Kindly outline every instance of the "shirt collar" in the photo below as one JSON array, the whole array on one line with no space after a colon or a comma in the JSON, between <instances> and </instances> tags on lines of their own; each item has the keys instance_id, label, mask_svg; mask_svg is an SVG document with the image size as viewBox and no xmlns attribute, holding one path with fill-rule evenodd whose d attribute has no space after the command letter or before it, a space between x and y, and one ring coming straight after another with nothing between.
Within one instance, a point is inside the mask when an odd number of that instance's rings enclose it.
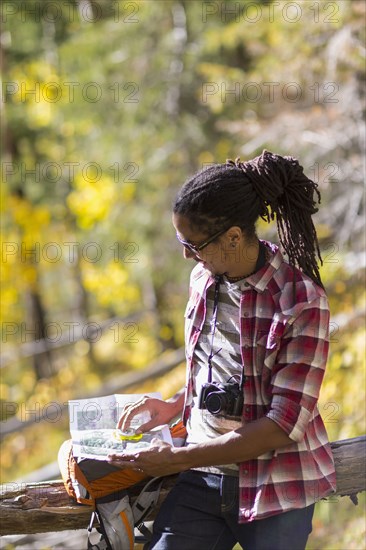
<instances>
[{"instance_id":1,"label":"shirt collar","mask_svg":"<svg viewBox=\"0 0 366 550\"><path fill-rule=\"evenodd\" d=\"M267 287L274 274L280 267L280 266L284 260L282 254L277 245L274 244L267 241L260 241L266 246L267 250L267 260L264 266L255 273L250 276L244 280L239 282L242 284L241 288L245 288L248 284L254 288L257 292L262 293Z\"/></svg>"}]
</instances>

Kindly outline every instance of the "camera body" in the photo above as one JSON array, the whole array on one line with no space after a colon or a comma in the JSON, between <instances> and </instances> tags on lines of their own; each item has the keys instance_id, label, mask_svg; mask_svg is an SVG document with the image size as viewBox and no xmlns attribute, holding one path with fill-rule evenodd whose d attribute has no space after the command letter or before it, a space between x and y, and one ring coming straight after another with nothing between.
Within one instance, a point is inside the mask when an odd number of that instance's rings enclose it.
<instances>
[{"instance_id":1,"label":"camera body","mask_svg":"<svg viewBox=\"0 0 366 550\"><path fill-rule=\"evenodd\" d=\"M202 384L202 385L199 397L199 409L207 409L212 415L224 414L231 416L241 416L243 409L243 393L238 383L227 383L223 384L216 382Z\"/></svg>"}]
</instances>

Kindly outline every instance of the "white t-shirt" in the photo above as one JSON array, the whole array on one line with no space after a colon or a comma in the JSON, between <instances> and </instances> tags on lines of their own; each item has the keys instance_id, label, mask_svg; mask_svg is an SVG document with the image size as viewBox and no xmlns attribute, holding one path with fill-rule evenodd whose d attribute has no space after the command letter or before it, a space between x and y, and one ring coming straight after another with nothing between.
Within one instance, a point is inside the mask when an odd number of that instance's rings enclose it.
<instances>
[{"instance_id":1,"label":"white t-shirt","mask_svg":"<svg viewBox=\"0 0 366 550\"><path fill-rule=\"evenodd\" d=\"M240 283L229 283L225 277L220 286L216 326L213 343L212 374L212 381L223 383L239 381L242 373L242 362L240 349L239 312L240 299L241 295L240 288ZM222 414L214 415L205 409L198 409L200 391L202 387L208 380L208 367L207 360L211 351L212 331L211 321L213 316L214 286L207 291L206 315L204 325L194 352L194 370L193 405L187 425L188 434L186 444L193 445L210 440L242 426L241 418L226 416ZM208 471L214 473L223 473L233 475L238 475L238 464L227 464L211 467L196 468L201 471Z\"/></svg>"}]
</instances>

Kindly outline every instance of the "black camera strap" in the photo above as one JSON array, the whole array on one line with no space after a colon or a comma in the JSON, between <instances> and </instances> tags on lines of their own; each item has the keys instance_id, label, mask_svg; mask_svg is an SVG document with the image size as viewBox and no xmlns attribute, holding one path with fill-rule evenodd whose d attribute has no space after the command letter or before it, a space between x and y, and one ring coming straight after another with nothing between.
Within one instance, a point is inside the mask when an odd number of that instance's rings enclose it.
<instances>
[{"instance_id":1,"label":"black camera strap","mask_svg":"<svg viewBox=\"0 0 366 550\"><path fill-rule=\"evenodd\" d=\"M213 314L211 322L211 348L210 353L208 359L208 383L212 383L212 360L214 356L222 350L222 348L213 353L213 349L214 339L216 328L218 307L219 299L219 295L220 285L222 281L222 275L217 275L215 278L214 301L213 310Z\"/></svg>"},{"instance_id":2,"label":"black camera strap","mask_svg":"<svg viewBox=\"0 0 366 550\"><path fill-rule=\"evenodd\" d=\"M222 348L218 349L215 353L213 350L214 338L216 330L217 317L218 309L219 297L220 285L222 281L222 275L216 275L215 278L214 301L213 308L213 314L211 322L211 348L210 353L208 359L208 383L212 383L212 360L214 356L222 350ZM255 268L253 273L254 273L263 267L266 261L266 249L264 244L259 241L259 251L257 260ZM239 387L242 389L244 385L245 381L244 368L242 370Z\"/></svg>"}]
</instances>

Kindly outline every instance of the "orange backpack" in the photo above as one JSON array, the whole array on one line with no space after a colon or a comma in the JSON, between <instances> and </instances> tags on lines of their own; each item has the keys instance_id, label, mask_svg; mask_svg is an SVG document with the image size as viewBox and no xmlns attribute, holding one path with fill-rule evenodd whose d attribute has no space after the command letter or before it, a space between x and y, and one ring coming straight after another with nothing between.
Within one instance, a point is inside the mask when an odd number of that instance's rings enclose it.
<instances>
[{"instance_id":1,"label":"orange backpack","mask_svg":"<svg viewBox=\"0 0 366 550\"><path fill-rule=\"evenodd\" d=\"M67 440L62 445L59 451L58 457L58 461L62 477L67 493L79 503L95 507L95 499L100 499L124 490L140 482L148 477L146 474L132 470L123 470L104 461L88 459L79 461L73 456L71 440ZM186 429L181 421L169 428L175 446L181 446L187 434ZM80 485L85 488L86 491L80 490Z\"/></svg>"},{"instance_id":2,"label":"orange backpack","mask_svg":"<svg viewBox=\"0 0 366 550\"><path fill-rule=\"evenodd\" d=\"M133 549L134 539L134 527L138 526L141 532L147 533L143 521L155 505L158 499L162 478L149 478L146 474L133 470L121 469L105 461L90 459L78 459L73 456L72 441L67 439L62 445L58 454L58 461L62 477L67 493L79 503L91 506L93 512L88 530L88 549L106 548L112 550L118 550ZM174 446L182 446L187 435L183 422L179 422L170 428ZM90 534L95 517L98 519L104 545L94 545L90 543ZM137 498L132 508L129 505L128 488L145 480L149 480Z\"/></svg>"}]
</instances>

